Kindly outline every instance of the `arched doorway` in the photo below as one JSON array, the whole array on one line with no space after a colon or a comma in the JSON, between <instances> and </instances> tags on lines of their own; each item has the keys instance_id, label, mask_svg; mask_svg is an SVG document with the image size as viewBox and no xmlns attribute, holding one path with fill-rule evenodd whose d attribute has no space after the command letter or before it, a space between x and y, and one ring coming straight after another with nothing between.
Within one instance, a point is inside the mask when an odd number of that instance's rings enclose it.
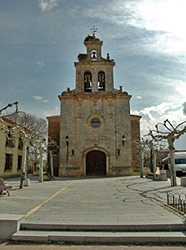
<instances>
[{"instance_id":1,"label":"arched doorway","mask_svg":"<svg viewBox=\"0 0 186 250\"><path fill-rule=\"evenodd\" d=\"M97 150L93 150L93 151L88 152L86 156L86 175L89 176L105 176L106 174L106 157L105 153Z\"/></svg>"}]
</instances>

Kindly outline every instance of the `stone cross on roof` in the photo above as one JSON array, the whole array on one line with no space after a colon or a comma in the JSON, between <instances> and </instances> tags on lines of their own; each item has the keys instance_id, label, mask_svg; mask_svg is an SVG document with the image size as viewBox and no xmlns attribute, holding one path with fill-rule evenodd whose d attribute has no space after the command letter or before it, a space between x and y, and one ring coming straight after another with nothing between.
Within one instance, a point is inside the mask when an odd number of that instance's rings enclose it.
<instances>
[{"instance_id":1,"label":"stone cross on roof","mask_svg":"<svg viewBox=\"0 0 186 250\"><path fill-rule=\"evenodd\" d=\"M91 34L92 32L94 37L96 32L97 32L97 29L94 25L91 29L90 27L91 32Z\"/></svg>"}]
</instances>

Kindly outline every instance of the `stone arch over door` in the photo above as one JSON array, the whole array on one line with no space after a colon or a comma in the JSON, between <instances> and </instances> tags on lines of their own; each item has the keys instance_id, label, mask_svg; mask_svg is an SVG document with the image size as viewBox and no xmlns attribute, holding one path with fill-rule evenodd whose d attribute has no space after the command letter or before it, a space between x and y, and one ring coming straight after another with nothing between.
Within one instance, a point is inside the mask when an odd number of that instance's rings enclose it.
<instances>
[{"instance_id":1,"label":"stone arch over door","mask_svg":"<svg viewBox=\"0 0 186 250\"><path fill-rule=\"evenodd\" d=\"M83 155L84 169L84 175L89 176L104 176L109 175L109 155L107 151L102 148L95 147L93 148L86 149Z\"/></svg>"}]
</instances>

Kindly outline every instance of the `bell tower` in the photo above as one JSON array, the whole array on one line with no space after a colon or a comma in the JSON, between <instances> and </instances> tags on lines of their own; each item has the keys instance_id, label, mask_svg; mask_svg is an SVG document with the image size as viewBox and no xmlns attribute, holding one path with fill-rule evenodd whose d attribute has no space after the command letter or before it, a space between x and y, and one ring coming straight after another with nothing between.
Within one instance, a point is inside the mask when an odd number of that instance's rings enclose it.
<instances>
[{"instance_id":1,"label":"bell tower","mask_svg":"<svg viewBox=\"0 0 186 250\"><path fill-rule=\"evenodd\" d=\"M86 54L79 53L78 58L78 62L75 62L74 64L76 68L76 93L82 93L89 94L97 92L97 93L102 92L111 92L114 90L113 75L113 68L115 64L113 58L111 61L109 54L107 54L107 58L102 58L102 48L103 42L98 39L95 35L95 31L94 30L93 35L89 35L85 38L84 43L86 50Z\"/></svg>"},{"instance_id":2,"label":"bell tower","mask_svg":"<svg viewBox=\"0 0 186 250\"><path fill-rule=\"evenodd\" d=\"M84 41L86 52L78 54L78 61L74 63L76 70L76 87L73 89L67 88L67 91L63 91L59 97L61 105L60 112L60 127L58 127L59 135L59 157L58 172L59 176L113 176L132 175L134 165L137 158L135 148L132 144L134 139L139 137L139 121L140 117L130 115L130 95L120 87L120 89L114 89L113 70L115 63L108 53L105 59L102 55L102 47L103 43L100 39L96 37L94 28L93 34L87 36ZM53 116L51 125L56 134L57 132L57 119Z\"/></svg>"}]
</instances>

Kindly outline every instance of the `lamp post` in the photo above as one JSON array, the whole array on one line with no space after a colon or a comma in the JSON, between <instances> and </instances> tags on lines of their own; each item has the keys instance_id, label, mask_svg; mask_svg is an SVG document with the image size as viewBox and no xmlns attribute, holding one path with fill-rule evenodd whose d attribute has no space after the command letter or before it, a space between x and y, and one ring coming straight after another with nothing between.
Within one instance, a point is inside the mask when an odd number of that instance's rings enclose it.
<instances>
[{"instance_id":1,"label":"lamp post","mask_svg":"<svg viewBox=\"0 0 186 250\"><path fill-rule=\"evenodd\" d=\"M67 136L69 135L65 136L66 144L68 148L69 140L69 136Z\"/></svg>"},{"instance_id":2,"label":"lamp post","mask_svg":"<svg viewBox=\"0 0 186 250\"><path fill-rule=\"evenodd\" d=\"M67 149L66 160L68 163L68 152L69 140L69 136L67 134L65 137Z\"/></svg>"},{"instance_id":3,"label":"lamp post","mask_svg":"<svg viewBox=\"0 0 186 250\"><path fill-rule=\"evenodd\" d=\"M124 146L126 139L125 135L123 135L122 138L122 145Z\"/></svg>"}]
</instances>

